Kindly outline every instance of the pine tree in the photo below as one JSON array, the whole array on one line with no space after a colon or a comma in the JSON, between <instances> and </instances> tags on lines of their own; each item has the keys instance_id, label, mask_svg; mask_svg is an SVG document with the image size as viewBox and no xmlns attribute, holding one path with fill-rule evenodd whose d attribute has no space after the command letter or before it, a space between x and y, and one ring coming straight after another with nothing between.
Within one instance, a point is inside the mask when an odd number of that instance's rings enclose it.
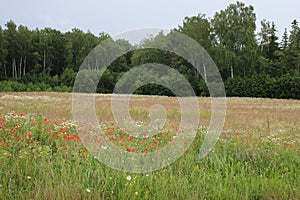
<instances>
[{"instance_id":1,"label":"pine tree","mask_svg":"<svg viewBox=\"0 0 300 200\"><path fill-rule=\"evenodd\" d=\"M288 58L290 62L290 66L292 70L296 70L299 76L300 74L300 28L298 24L297 20L293 20L292 25L292 29L290 33L288 49Z\"/></svg>"},{"instance_id":2,"label":"pine tree","mask_svg":"<svg viewBox=\"0 0 300 200\"><path fill-rule=\"evenodd\" d=\"M287 49L289 40L287 28L285 28L285 31L284 31L280 47L283 49L281 50L286 50Z\"/></svg>"},{"instance_id":3,"label":"pine tree","mask_svg":"<svg viewBox=\"0 0 300 200\"><path fill-rule=\"evenodd\" d=\"M269 41L268 47L267 58L271 60L272 61L274 61L276 58L275 52L279 49L279 45L277 41L278 39L277 35L276 37L276 31L277 33L276 27L273 21L272 24L269 35L269 39L270 43Z\"/></svg>"}]
</instances>

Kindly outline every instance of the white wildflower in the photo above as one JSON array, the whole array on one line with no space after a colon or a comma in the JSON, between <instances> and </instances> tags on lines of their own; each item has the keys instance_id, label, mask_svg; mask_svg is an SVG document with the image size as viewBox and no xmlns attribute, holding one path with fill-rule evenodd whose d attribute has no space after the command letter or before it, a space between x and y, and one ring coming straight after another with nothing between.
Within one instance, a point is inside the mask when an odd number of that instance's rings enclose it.
<instances>
[{"instance_id":1,"label":"white wildflower","mask_svg":"<svg viewBox=\"0 0 300 200\"><path fill-rule=\"evenodd\" d=\"M105 146L101 145L101 148L105 150L108 149L108 146Z\"/></svg>"}]
</instances>

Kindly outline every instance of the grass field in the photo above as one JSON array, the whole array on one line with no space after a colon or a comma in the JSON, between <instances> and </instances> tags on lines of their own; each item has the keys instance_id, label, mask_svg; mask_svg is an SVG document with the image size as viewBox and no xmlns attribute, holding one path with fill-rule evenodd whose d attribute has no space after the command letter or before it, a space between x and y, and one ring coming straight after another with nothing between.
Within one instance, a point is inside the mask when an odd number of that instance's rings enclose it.
<instances>
[{"instance_id":1,"label":"grass field","mask_svg":"<svg viewBox=\"0 0 300 200\"><path fill-rule=\"evenodd\" d=\"M126 173L112 169L101 163L90 154L84 146L76 128L72 122L72 95L67 93L0 93L0 199L300 199L300 146L300 100L290 100L235 98L227 98L227 114L221 138L208 156L200 160L198 154L210 120L211 113L210 98L199 98L200 115L201 125L195 140L187 147L183 156L169 166L155 172L140 174ZM178 124L181 117L178 100L172 97L136 96L131 97L130 104L130 112L133 119L147 123L150 120L148 110L153 104L161 104L166 108L168 119L168 126L165 132L153 138L148 138L141 142L131 137L112 122L113 118L110 105L110 95L96 95L96 109L98 120L106 125L104 131L108 138L132 153L153 151L167 144L173 136L172 132Z\"/></svg>"}]
</instances>

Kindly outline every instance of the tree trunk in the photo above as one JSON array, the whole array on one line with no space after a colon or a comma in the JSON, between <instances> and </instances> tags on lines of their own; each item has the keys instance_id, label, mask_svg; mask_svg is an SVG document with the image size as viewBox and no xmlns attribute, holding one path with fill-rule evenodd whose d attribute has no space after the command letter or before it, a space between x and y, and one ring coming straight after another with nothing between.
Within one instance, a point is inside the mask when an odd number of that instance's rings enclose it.
<instances>
[{"instance_id":1,"label":"tree trunk","mask_svg":"<svg viewBox=\"0 0 300 200\"><path fill-rule=\"evenodd\" d=\"M19 66L19 75L17 76L21 77L22 73L22 66L23 58L21 55Z\"/></svg>"},{"instance_id":2,"label":"tree trunk","mask_svg":"<svg viewBox=\"0 0 300 200\"><path fill-rule=\"evenodd\" d=\"M16 60L17 59L13 58L12 63L12 77L15 78L17 77L17 73Z\"/></svg>"},{"instance_id":3,"label":"tree trunk","mask_svg":"<svg viewBox=\"0 0 300 200\"><path fill-rule=\"evenodd\" d=\"M23 71L23 77L25 75L26 71L26 58L27 56L24 57Z\"/></svg>"},{"instance_id":4,"label":"tree trunk","mask_svg":"<svg viewBox=\"0 0 300 200\"><path fill-rule=\"evenodd\" d=\"M14 71L16 72L14 72L16 79L18 77L17 68L17 63L15 58L14 61Z\"/></svg>"},{"instance_id":5,"label":"tree trunk","mask_svg":"<svg viewBox=\"0 0 300 200\"><path fill-rule=\"evenodd\" d=\"M5 64L4 62L4 69L5 79L7 76L6 63Z\"/></svg>"},{"instance_id":6,"label":"tree trunk","mask_svg":"<svg viewBox=\"0 0 300 200\"><path fill-rule=\"evenodd\" d=\"M231 78L234 78L234 71L232 63L231 66Z\"/></svg>"},{"instance_id":7,"label":"tree trunk","mask_svg":"<svg viewBox=\"0 0 300 200\"><path fill-rule=\"evenodd\" d=\"M45 73L46 63L46 52L44 48L43 61L43 73Z\"/></svg>"},{"instance_id":8,"label":"tree trunk","mask_svg":"<svg viewBox=\"0 0 300 200\"><path fill-rule=\"evenodd\" d=\"M205 64L203 64L204 76L205 83L207 83L207 75L206 68Z\"/></svg>"},{"instance_id":9,"label":"tree trunk","mask_svg":"<svg viewBox=\"0 0 300 200\"><path fill-rule=\"evenodd\" d=\"M12 71L12 77L14 77L14 58L12 61L12 69L11 67Z\"/></svg>"},{"instance_id":10,"label":"tree trunk","mask_svg":"<svg viewBox=\"0 0 300 200\"><path fill-rule=\"evenodd\" d=\"M300 54L298 57L298 77L300 74Z\"/></svg>"}]
</instances>

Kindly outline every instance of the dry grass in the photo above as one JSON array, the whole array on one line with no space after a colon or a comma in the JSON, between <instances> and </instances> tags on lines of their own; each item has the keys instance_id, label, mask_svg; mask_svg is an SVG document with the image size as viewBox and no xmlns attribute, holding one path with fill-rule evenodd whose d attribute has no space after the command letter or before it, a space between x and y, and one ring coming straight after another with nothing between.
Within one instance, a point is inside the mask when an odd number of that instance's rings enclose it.
<instances>
[{"instance_id":1,"label":"dry grass","mask_svg":"<svg viewBox=\"0 0 300 200\"><path fill-rule=\"evenodd\" d=\"M255 98L227 98L227 114L225 123L223 136L227 137L233 134L255 133L261 136L283 134L287 135L300 133L300 100L257 99ZM72 120L72 93L0 93L0 113L4 114L9 112L39 114L51 119ZM130 100L130 112L134 120L149 121L149 108L155 104L161 104L166 110L169 120L173 123L179 123L181 115L177 97L140 96L132 96ZM111 111L111 95L102 95L100 94L96 96L96 111L99 121L110 121L114 119ZM201 125L205 127L209 125L211 111L210 98L199 98L200 113Z\"/></svg>"}]
</instances>

